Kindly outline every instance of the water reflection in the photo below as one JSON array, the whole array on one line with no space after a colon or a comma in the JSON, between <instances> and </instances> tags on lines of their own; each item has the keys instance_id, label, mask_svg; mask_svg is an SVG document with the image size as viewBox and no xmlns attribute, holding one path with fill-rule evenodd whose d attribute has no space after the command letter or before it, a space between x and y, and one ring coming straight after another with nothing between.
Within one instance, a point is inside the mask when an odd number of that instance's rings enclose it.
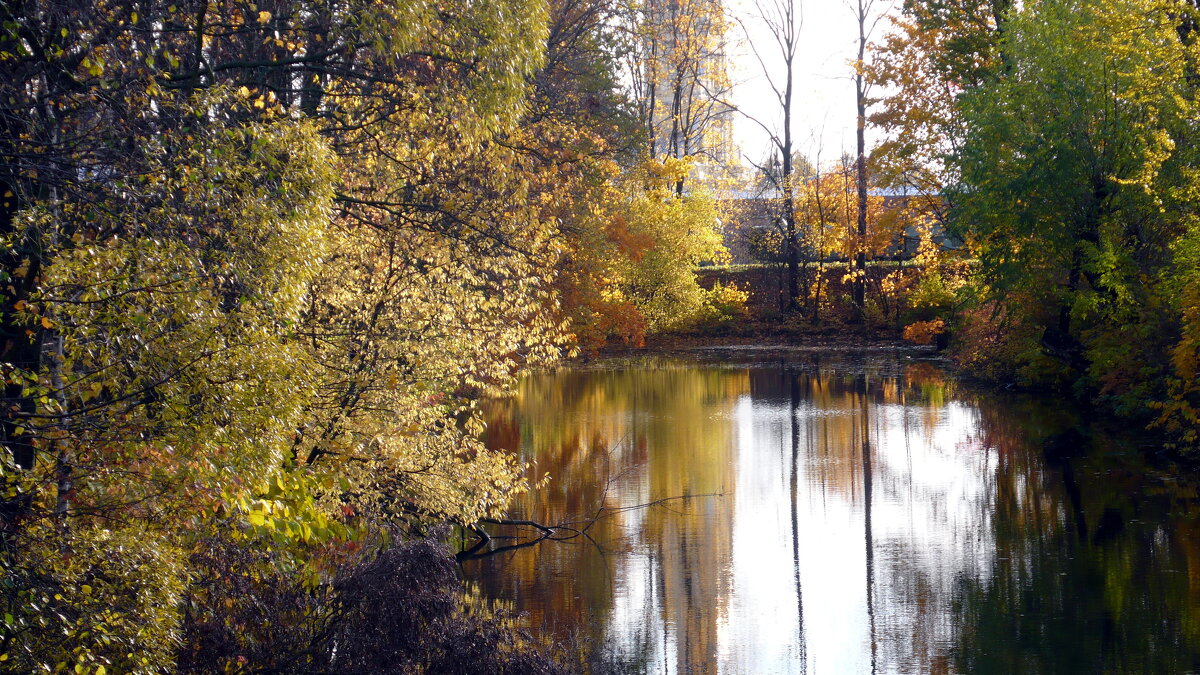
<instances>
[{"instance_id":1,"label":"water reflection","mask_svg":"<svg viewBox=\"0 0 1200 675\"><path fill-rule=\"evenodd\" d=\"M548 483L519 504L512 516L552 523L590 521L587 538L548 543L465 564L490 597L511 599L534 628L593 641L611 671L667 673L1182 672L1200 667L1200 555L1194 490L1163 482L1146 486L1134 454L1111 445L1094 452L1074 417L1044 404L986 401L965 394L935 365L892 354L807 354L750 363L662 360L530 377L513 397L495 402L489 411L489 444L519 452Z\"/></svg>"}]
</instances>

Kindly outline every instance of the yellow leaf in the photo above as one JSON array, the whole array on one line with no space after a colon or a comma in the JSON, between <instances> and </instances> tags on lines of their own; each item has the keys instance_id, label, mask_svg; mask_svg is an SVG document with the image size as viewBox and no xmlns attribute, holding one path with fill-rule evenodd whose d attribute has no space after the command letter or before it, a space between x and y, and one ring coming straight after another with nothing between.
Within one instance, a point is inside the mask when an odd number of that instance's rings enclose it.
<instances>
[{"instance_id":1,"label":"yellow leaf","mask_svg":"<svg viewBox=\"0 0 1200 675\"><path fill-rule=\"evenodd\" d=\"M50 329L55 325L52 321L46 317L41 317L41 324L44 329Z\"/></svg>"},{"instance_id":2,"label":"yellow leaf","mask_svg":"<svg viewBox=\"0 0 1200 675\"><path fill-rule=\"evenodd\" d=\"M258 17L258 23L265 23L269 21L272 16L271 12L267 11L260 11Z\"/></svg>"},{"instance_id":3,"label":"yellow leaf","mask_svg":"<svg viewBox=\"0 0 1200 675\"><path fill-rule=\"evenodd\" d=\"M246 98L250 96L250 90L245 86L241 86L237 91L239 97Z\"/></svg>"}]
</instances>

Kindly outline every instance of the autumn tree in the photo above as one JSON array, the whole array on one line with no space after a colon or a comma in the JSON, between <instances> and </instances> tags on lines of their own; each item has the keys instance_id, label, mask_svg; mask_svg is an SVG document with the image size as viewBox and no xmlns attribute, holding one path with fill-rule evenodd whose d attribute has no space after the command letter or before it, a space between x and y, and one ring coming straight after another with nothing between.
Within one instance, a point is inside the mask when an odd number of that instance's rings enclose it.
<instances>
[{"instance_id":1,"label":"autumn tree","mask_svg":"<svg viewBox=\"0 0 1200 675\"><path fill-rule=\"evenodd\" d=\"M0 177L6 188L3 249L6 400L3 455L4 613L0 650L15 669L32 672L66 662L80 671L170 670L185 622L209 622L220 608L197 583L219 577L202 551L270 547L265 577L285 569L298 586L290 597L316 597L338 563L389 545L378 530L420 532L431 522L470 523L498 512L527 485L514 458L483 446L474 401L511 383L521 369L557 358L572 347L583 287L623 293L642 322L657 328L673 326L705 302L691 265L721 255L711 199L662 191L687 175L684 162L644 163L608 42L614 9L601 2L385 3L152 2L130 5L36 2L8 4L0 47L6 101Z\"/></svg>"},{"instance_id":2,"label":"autumn tree","mask_svg":"<svg viewBox=\"0 0 1200 675\"><path fill-rule=\"evenodd\" d=\"M693 267L698 263L722 258L715 198L698 182L684 195L679 188L693 172L694 162L668 156L655 159L638 142L647 139L645 99L640 99L637 80L631 92L622 81L622 70L642 42L629 43L618 39L628 27L629 7L604 0L587 0L553 4L546 65L537 76L531 106L520 132L532 137L519 143L521 147L556 147L550 163L545 162L533 191L546 217L561 225L557 242L562 251L555 281L563 314L579 347L591 353L611 339L639 345L648 333L690 327L713 309L713 294L699 287ZM650 72L656 65L641 62L639 73Z\"/></svg>"},{"instance_id":3,"label":"autumn tree","mask_svg":"<svg viewBox=\"0 0 1200 675\"><path fill-rule=\"evenodd\" d=\"M780 120L777 127L738 106L737 111L765 131L770 141L773 153L759 169L779 203L779 221L783 234L782 241L787 267L786 309L790 312L802 311L800 262L801 244L796 218L795 190L798 179L794 164L796 153L793 135L796 59L803 22L803 5L796 0L755 0L756 20L763 23L770 38L768 45L762 45L748 39L750 48L760 66L777 103ZM782 66L782 77L773 75L775 65Z\"/></svg>"},{"instance_id":4,"label":"autumn tree","mask_svg":"<svg viewBox=\"0 0 1200 675\"><path fill-rule=\"evenodd\" d=\"M961 176L955 195L956 219L980 260L981 293L1002 309L1013 347L1006 353L1018 378L1041 384L1053 384L1098 397L1122 413L1146 416L1148 407L1163 412L1159 421L1194 442L1194 368L1194 295L1184 290L1194 277L1195 157L1189 140L1195 117L1194 46L1185 27L1195 11L1189 4L1144 2L1086 3L1049 0L1015 8L1001 16L1003 57L999 74L963 95L960 108L967 128L957 160Z\"/></svg>"},{"instance_id":5,"label":"autumn tree","mask_svg":"<svg viewBox=\"0 0 1200 675\"><path fill-rule=\"evenodd\" d=\"M888 16L890 26L880 42L872 46L872 57L862 65L866 83L888 91L882 98L869 100L875 108L868 120L883 137L872 152L871 160L881 183L911 188L925 203L926 208L946 217L946 188L957 179L957 166L953 159L964 139L966 125L959 102L962 95L1000 74L1000 26L1008 6L1007 0L950 2L925 0L908 0L897 14Z\"/></svg>"},{"instance_id":6,"label":"autumn tree","mask_svg":"<svg viewBox=\"0 0 1200 675\"><path fill-rule=\"evenodd\" d=\"M868 229L868 166L865 135L866 131L869 82L865 77L868 39L882 16L875 13L876 0L853 0L851 7L857 27L857 58L854 64L855 101L856 105L856 152L855 165L857 208L856 234L861 243L854 255L853 301L862 320L866 305L866 266L867 254L865 242Z\"/></svg>"},{"instance_id":7,"label":"autumn tree","mask_svg":"<svg viewBox=\"0 0 1200 675\"><path fill-rule=\"evenodd\" d=\"M816 260L815 270L805 281L807 313L815 324L820 322L824 307L830 304L826 294L833 275L852 284L857 278L857 269L826 266L825 260L835 257L852 263L860 252L871 258L880 257L893 250L902 239L906 229L919 217L905 204L888 206L884 195L876 193L868 195L865 214L859 210L857 159L846 153L839 161L809 175L798 184L796 195L796 218L800 226L802 248ZM888 313L885 306L889 298L878 292L875 304L879 309L880 318ZM859 233L860 218L870 224L865 239ZM851 319L862 313L856 304Z\"/></svg>"},{"instance_id":8,"label":"autumn tree","mask_svg":"<svg viewBox=\"0 0 1200 675\"><path fill-rule=\"evenodd\" d=\"M727 21L723 5L713 0L650 0L631 2L627 0L623 7L620 25L624 26L627 45L624 57L633 98L645 137L647 156L655 160L692 158L695 163L718 167L729 161L731 124L729 107L724 101L730 88L725 59ZM684 183L682 179L675 187L682 194Z\"/></svg>"},{"instance_id":9,"label":"autumn tree","mask_svg":"<svg viewBox=\"0 0 1200 675\"><path fill-rule=\"evenodd\" d=\"M304 542L348 536L346 514L467 521L498 510L521 485L517 465L479 445L470 397L508 381L520 366L557 355L562 333L546 271L553 268L552 226L528 201L527 160L494 141L520 119L528 80L542 63L546 13L540 2L451 8L381 3L193 3L120 5L10 2L3 35L6 109L3 142L6 396L3 517L5 590L4 652L20 670L67 661L83 669L168 669L179 632L191 541L206 535L261 537L296 553L289 565L305 569Z\"/></svg>"}]
</instances>

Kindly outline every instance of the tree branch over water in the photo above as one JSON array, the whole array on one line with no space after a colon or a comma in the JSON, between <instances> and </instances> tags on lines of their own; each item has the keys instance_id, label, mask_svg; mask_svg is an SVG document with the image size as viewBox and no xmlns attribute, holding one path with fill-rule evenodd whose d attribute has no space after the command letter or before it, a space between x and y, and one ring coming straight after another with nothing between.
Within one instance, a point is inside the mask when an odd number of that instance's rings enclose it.
<instances>
[{"instance_id":1,"label":"tree branch over water","mask_svg":"<svg viewBox=\"0 0 1200 675\"><path fill-rule=\"evenodd\" d=\"M569 541L583 536L603 553L603 547L588 532L593 525L602 519L626 512L662 506L672 502L708 497L723 497L725 493L703 493L703 494L671 496L640 504L618 507L599 506L590 517L581 520L567 521L554 525L548 525L525 519L481 519L469 528L477 538L472 546L457 553L455 558L459 561L483 559L514 550L530 547L545 541ZM503 536L490 534L483 528L483 524L517 528L531 528L537 531L538 535L530 539L489 549L491 542L501 539L508 540L520 539L513 535Z\"/></svg>"}]
</instances>

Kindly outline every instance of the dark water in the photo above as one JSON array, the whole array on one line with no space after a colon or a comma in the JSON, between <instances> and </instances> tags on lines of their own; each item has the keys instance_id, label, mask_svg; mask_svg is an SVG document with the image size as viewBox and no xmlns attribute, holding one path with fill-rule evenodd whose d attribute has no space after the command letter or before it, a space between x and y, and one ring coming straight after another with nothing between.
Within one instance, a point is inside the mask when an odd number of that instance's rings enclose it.
<instances>
[{"instance_id":1,"label":"dark water","mask_svg":"<svg viewBox=\"0 0 1200 675\"><path fill-rule=\"evenodd\" d=\"M625 673L1181 673L1200 671L1200 507L1195 484L1176 480L1170 469L1147 467L1134 442L1100 420L1088 420L1047 400L979 394L958 383L935 362L892 352L775 352L744 350L668 359L616 362L526 378L516 396L489 405L489 443L518 452L547 483L521 500L511 516L567 524L587 534L464 562L464 572L489 597L511 602L529 626L592 648L596 668ZM528 529L491 525L494 536L536 535ZM493 548L522 540L495 539Z\"/></svg>"}]
</instances>

